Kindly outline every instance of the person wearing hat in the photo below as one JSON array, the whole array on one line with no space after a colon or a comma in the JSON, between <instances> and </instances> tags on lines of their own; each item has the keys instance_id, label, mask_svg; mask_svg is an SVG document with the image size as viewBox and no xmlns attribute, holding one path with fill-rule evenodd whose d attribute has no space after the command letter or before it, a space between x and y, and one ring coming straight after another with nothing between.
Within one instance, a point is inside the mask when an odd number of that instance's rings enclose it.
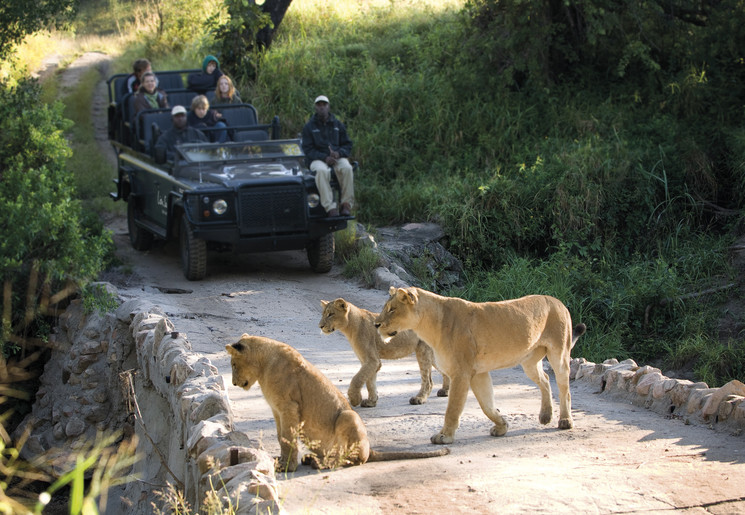
<instances>
[{"instance_id":1,"label":"person wearing hat","mask_svg":"<svg viewBox=\"0 0 745 515\"><path fill-rule=\"evenodd\" d=\"M176 105L171 109L172 127L162 133L159 137L154 147L156 156L165 154L165 157L169 160L174 160L175 154L175 146L184 143L208 142L208 138L199 130L187 125L187 111L183 105Z\"/></svg>"},{"instance_id":2,"label":"person wearing hat","mask_svg":"<svg viewBox=\"0 0 745 515\"><path fill-rule=\"evenodd\" d=\"M324 94L315 98L315 113L305 125L302 132L302 147L306 157L306 163L315 174L315 180L320 196L322 206L330 217L351 215L354 199L353 168L349 160L352 148L352 142L348 137L345 125L330 112L330 101ZM341 187L340 206L335 202L330 184L330 174L333 169Z\"/></svg>"},{"instance_id":3,"label":"person wearing hat","mask_svg":"<svg viewBox=\"0 0 745 515\"><path fill-rule=\"evenodd\" d=\"M212 55L207 55L204 59L202 65L202 72L190 74L187 78L187 88L202 94L207 94L207 92L215 89L217 85L218 79L224 74L220 69L219 59Z\"/></svg>"}]
</instances>

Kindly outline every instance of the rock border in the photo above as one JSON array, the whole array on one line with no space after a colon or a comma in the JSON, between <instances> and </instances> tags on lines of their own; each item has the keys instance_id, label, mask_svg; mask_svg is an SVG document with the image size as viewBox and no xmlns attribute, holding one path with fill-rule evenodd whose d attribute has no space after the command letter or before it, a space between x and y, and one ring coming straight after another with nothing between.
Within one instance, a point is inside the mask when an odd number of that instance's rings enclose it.
<instances>
[{"instance_id":1,"label":"rock border","mask_svg":"<svg viewBox=\"0 0 745 515\"><path fill-rule=\"evenodd\" d=\"M745 426L745 384L737 380L733 380L718 388L709 388L707 383L665 377L658 368L647 366L640 366L630 359L619 362L615 359L609 359L600 364L589 362L583 358L574 358L571 363L570 380L587 382L598 387L600 393L618 399L622 399L670 418L682 419L686 424L697 423L706 425L712 429L729 430L735 435L742 435Z\"/></svg>"}]
</instances>

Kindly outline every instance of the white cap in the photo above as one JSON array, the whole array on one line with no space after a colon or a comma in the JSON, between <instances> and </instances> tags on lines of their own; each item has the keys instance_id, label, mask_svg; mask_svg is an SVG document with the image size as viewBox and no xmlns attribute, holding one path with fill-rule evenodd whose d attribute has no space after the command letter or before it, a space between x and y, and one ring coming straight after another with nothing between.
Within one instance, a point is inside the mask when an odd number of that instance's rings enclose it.
<instances>
[{"instance_id":1,"label":"white cap","mask_svg":"<svg viewBox=\"0 0 745 515\"><path fill-rule=\"evenodd\" d=\"M317 96L314 102L315 103L323 102L330 103L328 98L324 95Z\"/></svg>"},{"instance_id":2,"label":"white cap","mask_svg":"<svg viewBox=\"0 0 745 515\"><path fill-rule=\"evenodd\" d=\"M186 114L187 112L184 106L181 105L177 105L172 108L171 115L174 116L178 114Z\"/></svg>"}]
</instances>

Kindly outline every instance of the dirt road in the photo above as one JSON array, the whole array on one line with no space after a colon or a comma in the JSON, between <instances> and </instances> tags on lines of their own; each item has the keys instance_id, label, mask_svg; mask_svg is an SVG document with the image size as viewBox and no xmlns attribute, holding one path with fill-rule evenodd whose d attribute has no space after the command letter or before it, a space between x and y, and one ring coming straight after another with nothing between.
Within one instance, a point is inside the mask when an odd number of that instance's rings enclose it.
<instances>
[{"instance_id":1,"label":"dirt road","mask_svg":"<svg viewBox=\"0 0 745 515\"><path fill-rule=\"evenodd\" d=\"M489 437L490 424L471 393L449 456L424 460L377 463L329 472L318 472L302 467L295 474L279 475L283 505L289 513L651 513L681 510L685 513L745 513L745 439L661 416L641 408L610 400L582 381L572 383L574 430L560 432L553 423L544 427L537 422L540 393L519 368L493 372L495 402L511 425L506 437ZM124 219L111 223L121 257L135 273L129 278L112 278L124 298L141 297L161 305L179 331L186 332L194 350L210 358L231 385L229 361L223 347L245 332L271 337L291 344L327 375L344 393L359 364L342 334L322 335L317 325L321 314L320 301L342 297L370 310L379 310L386 298L385 292L364 289L342 278L336 268L326 276L311 273L303 252L241 256L211 254L207 280L190 283L183 278L175 245L161 246L143 254L130 249ZM441 426L447 399L432 395L426 405L410 406L407 399L419 389L419 374L415 358L384 362L378 377L380 399L376 408L357 408L366 424L374 449L432 449L429 439ZM274 422L258 386L247 392L230 385L229 390L236 426L273 455L279 453Z\"/></svg>"}]
</instances>

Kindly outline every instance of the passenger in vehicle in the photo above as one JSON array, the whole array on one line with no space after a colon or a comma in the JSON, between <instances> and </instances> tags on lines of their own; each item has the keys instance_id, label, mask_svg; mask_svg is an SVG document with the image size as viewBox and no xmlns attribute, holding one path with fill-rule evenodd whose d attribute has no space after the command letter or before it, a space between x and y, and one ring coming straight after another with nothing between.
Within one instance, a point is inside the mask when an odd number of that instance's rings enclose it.
<instances>
[{"instance_id":1,"label":"passenger in vehicle","mask_svg":"<svg viewBox=\"0 0 745 515\"><path fill-rule=\"evenodd\" d=\"M243 103L238 92L235 88L232 80L227 75L223 74L217 81L217 85L214 91L210 91L207 96L209 101L212 106L220 105L239 104Z\"/></svg>"},{"instance_id":2,"label":"passenger in vehicle","mask_svg":"<svg viewBox=\"0 0 745 515\"><path fill-rule=\"evenodd\" d=\"M190 74L187 78L187 88L202 94L204 94L216 88L218 79L224 74L220 69L220 64L217 58L211 55L207 55L203 61L202 66L202 72Z\"/></svg>"},{"instance_id":3,"label":"passenger in vehicle","mask_svg":"<svg viewBox=\"0 0 745 515\"><path fill-rule=\"evenodd\" d=\"M134 104L135 114L147 109L167 108L169 106L166 92L158 87L158 80L153 72L147 72L143 74L140 87L135 95Z\"/></svg>"},{"instance_id":4,"label":"passenger in vehicle","mask_svg":"<svg viewBox=\"0 0 745 515\"><path fill-rule=\"evenodd\" d=\"M327 217L350 216L354 201L353 168L348 159L352 148L352 142L348 137L345 125L331 113L329 99L323 95L319 95L315 100L315 113L302 129L302 147L306 157L306 163L315 174L315 181L320 195L321 205L327 211ZM333 169L341 187L340 206L334 201L333 192L330 186L330 174Z\"/></svg>"},{"instance_id":5,"label":"passenger in vehicle","mask_svg":"<svg viewBox=\"0 0 745 515\"><path fill-rule=\"evenodd\" d=\"M184 106L178 105L173 107L171 111L172 127L162 133L156 143L154 149L156 161L162 162L166 159L173 161L175 157L175 147L180 144L187 143L208 142L207 137L199 130L188 126L187 121L187 112Z\"/></svg>"},{"instance_id":6,"label":"passenger in vehicle","mask_svg":"<svg viewBox=\"0 0 745 515\"><path fill-rule=\"evenodd\" d=\"M135 93L141 84L141 79L144 73L153 71L149 59L142 58L134 61L133 66L133 73L130 74L127 79L127 91L130 93Z\"/></svg>"},{"instance_id":7,"label":"passenger in vehicle","mask_svg":"<svg viewBox=\"0 0 745 515\"><path fill-rule=\"evenodd\" d=\"M210 108L209 102L206 96L202 95L198 95L192 100L190 112L187 117L187 122L189 126L198 129L216 129L214 130L205 131L209 136L210 141L221 143L228 141L228 136L227 125L222 119L222 114L215 110Z\"/></svg>"}]
</instances>

